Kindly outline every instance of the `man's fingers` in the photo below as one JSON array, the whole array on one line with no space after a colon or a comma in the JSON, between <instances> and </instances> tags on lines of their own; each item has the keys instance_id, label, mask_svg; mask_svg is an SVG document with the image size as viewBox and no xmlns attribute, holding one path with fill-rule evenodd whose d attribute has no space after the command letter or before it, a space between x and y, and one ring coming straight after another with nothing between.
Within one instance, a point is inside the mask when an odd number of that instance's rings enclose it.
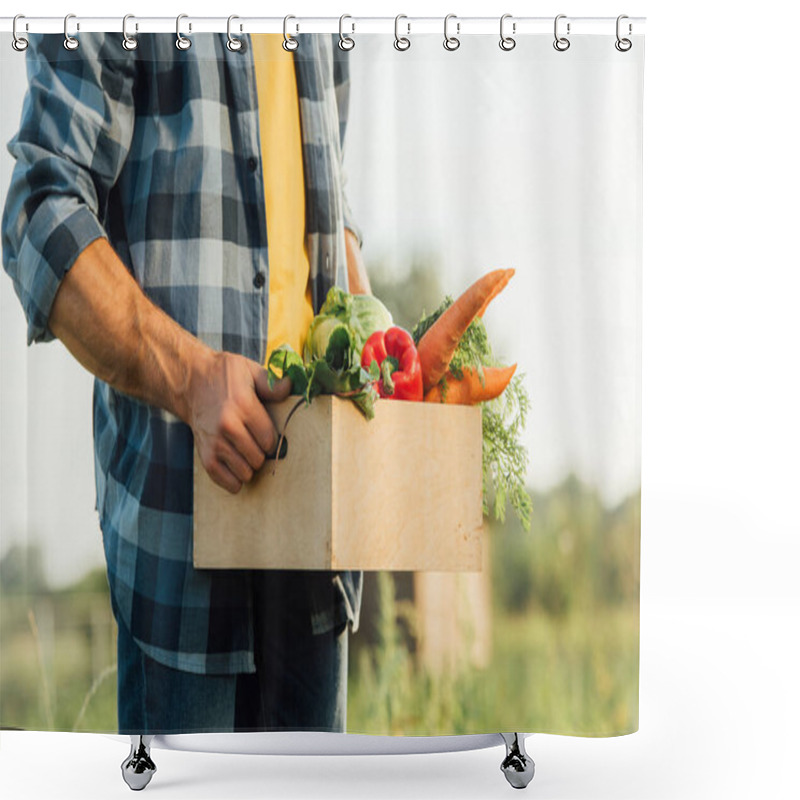
<instances>
[{"instance_id":1,"label":"man's fingers","mask_svg":"<svg viewBox=\"0 0 800 800\"><path fill-rule=\"evenodd\" d=\"M263 404L282 401L289 396L291 389L291 382L289 378L284 377L271 388L269 386L268 372L253 362L253 367L252 371L256 393L260 402L251 414L246 418L245 423L250 433L266 454L270 454L275 451L278 441L279 435L271 418Z\"/></svg>"},{"instance_id":2,"label":"man's fingers","mask_svg":"<svg viewBox=\"0 0 800 800\"><path fill-rule=\"evenodd\" d=\"M247 483L252 479L254 471L245 458L226 440L222 440L217 444L216 451L216 460L227 467L230 472L234 475L236 479L242 483Z\"/></svg>"},{"instance_id":3,"label":"man's fingers","mask_svg":"<svg viewBox=\"0 0 800 800\"><path fill-rule=\"evenodd\" d=\"M230 470L225 464L220 461L214 461L207 470L208 474L215 483L233 494L237 494L241 489L243 484Z\"/></svg>"},{"instance_id":4,"label":"man's fingers","mask_svg":"<svg viewBox=\"0 0 800 800\"><path fill-rule=\"evenodd\" d=\"M272 402L278 402L283 400L290 395L291 388L291 382L289 378L285 377L278 381L272 389L269 387L268 371L253 362L252 374L254 379L256 394L263 403Z\"/></svg>"},{"instance_id":5,"label":"man's fingers","mask_svg":"<svg viewBox=\"0 0 800 800\"><path fill-rule=\"evenodd\" d=\"M246 418L245 423L250 436L256 442L262 453L271 454L276 448L279 436L275 426L265 407L256 401L254 411Z\"/></svg>"},{"instance_id":6,"label":"man's fingers","mask_svg":"<svg viewBox=\"0 0 800 800\"><path fill-rule=\"evenodd\" d=\"M257 423L250 419L246 419L225 432L225 438L232 449L244 458L253 471L260 469L264 462L266 453L275 446L269 434L256 437L251 430L252 426L258 428L264 425L262 417L266 415L266 424L271 426L269 418L262 406L258 404L254 414L258 417Z\"/></svg>"}]
</instances>

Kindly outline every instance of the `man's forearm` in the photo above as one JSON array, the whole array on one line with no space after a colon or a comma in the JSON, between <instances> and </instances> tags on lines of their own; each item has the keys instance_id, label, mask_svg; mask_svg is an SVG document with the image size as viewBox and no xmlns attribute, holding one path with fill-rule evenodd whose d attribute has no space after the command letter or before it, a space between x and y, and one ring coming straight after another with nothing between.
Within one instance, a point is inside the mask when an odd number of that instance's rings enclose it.
<instances>
[{"instance_id":1,"label":"man's forearm","mask_svg":"<svg viewBox=\"0 0 800 800\"><path fill-rule=\"evenodd\" d=\"M371 288L363 259L357 237L354 232L346 228L345 230L346 252L348 275L348 283L351 293L356 294L371 294Z\"/></svg>"},{"instance_id":2,"label":"man's forearm","mask_svg":"<svg viewBox=\"0 0 800 800\"><path fill-rule=\"evenodd\" d=\"M51 310L48 326L79 362L91 372L117 389L150 404L165 408L187 422L189 412L187 397L194 367L213 357L213 351L184 329L148 299L118 257L106 239L98 239L82 251L62 281Z\"/></svg>"},{"instance_id":3,"label":"man's forearm","mask_svg":"<svg viewBox=\"0 0 800 800\"><path fill-rule=\"evenodd\" d=\"M101 237L84 249L63 278L50 313L49 328L87 369L118 390L173 413L191 427L198 453L206 470L215 482L235 494L263 464L267 453L274 451L278 436L265 405L285 399L292 385L287 378L272 387L263 366L238 354L213 350L188 332L146 297L107 241Z\"/></svg>"}]
</instances>

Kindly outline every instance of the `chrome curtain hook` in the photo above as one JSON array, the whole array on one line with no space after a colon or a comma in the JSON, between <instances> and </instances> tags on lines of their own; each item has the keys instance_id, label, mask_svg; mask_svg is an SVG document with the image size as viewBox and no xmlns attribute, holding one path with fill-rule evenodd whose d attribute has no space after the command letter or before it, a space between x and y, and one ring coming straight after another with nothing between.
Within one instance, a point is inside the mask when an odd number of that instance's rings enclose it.
<instances>
[{"instance_id":1,"label":"chrome curtain hook","mask_svg":"<svg viewBox=\"0 0 800 800\"><path fill-rule=\"evenodd\" d=\"M632 46L632 41L628 38L622 38L620 34L621 30L621 20L630 18L626 15L620 15L616 21L616 37L615 48L621 52L626 52L630 50ZM632 34L632 26L629 22L628 27L628 34Z\"/></svg>"},{"instance_id":2,"label":"chrome curtain hook","mask_svg":"<svg viewBox=\"0 0 800 800\"><path fill-rule=\"evenodd\" d=\"M404 14L400 14L395 19L395 36L394 47L399 51L404 51L409 49L411 45L410 39L407 36L410 35L410 23L406 22L407 30L407 35L406 37L400 37L399 32L399 21L408 17Z\"/></svg>"},{"instance_id":3,"label":"chrome curtain hook","mask_svg":"<svg viewBox=\"0 0 800 800\"><path fill-rule=\"evenodd\" d=\"M176 19L176 48L182 51L188 50L191 46L191 40L181 34L180 27L181 20L188 18L188 14L179 14ZM189 25L189 32L191 32L191 22Z\"/></svg>"},{"instance_id":4,"label":"chrome curtain hook","mask_svg":"<svg viewBox=\"0 0 800 800\"><path fill-rule=\"evenodd\" d=\"M78 39L69 34L68 29L69 20L76 18L76 14L66 14L64 21L64 38L63 47L69 51L73 51L77 49L79 45ZM76 30L79 30L79 23L76 23Z\"/></svg>"},{"instance_id":5,"label":"chrome curtain hook","mask_svg":"<svg viewBox=\"0 0 800 800\"><path fill-rule=\"evenodd\" d=\"M499 46L502 50L507 51L513 50L516 45L516 40L511 36L505 36L504 29L505 20L513 18L511 14L503 14L500 20L500 39ZM516 23L512 22L512 33L516 35Z\"/></svg>"},{"instance_id":6,"label":"chrome curtain hook","mask_svg":"<svg viewBox=\"0 0 800 800\"><path fill-rule=\"evenodd\" d=\"M555 17L554 26L554 41L553 45L556 50L563 52L569 49L571 42L564 36L559 36L559 21L568 17L564 14L560 14ZM566 34L570 35L570 23L567 21L566 30Z\"/></svg>"},{"instance_id":7,"label":"chrome curtain hook","mask_svg":"<svg viewBox=\"0 0 800 800\"><path fill-rule=\"evenodd\" d=\"M443 45L446 50L451 51L457 50L460 46L460 41L457 36L460 32L460 22L456 22L456 36L449 36L448 31L449 19L457 19L456 14L448 14L444 20L444 38Z\"/></svg>"},{"instance_id":8,"label":"chrome curtain hook","mask_svg":"<svg viewBox=\"0 0 800 800\"><path fill-rule=\"evenodd\" d=\"M232 35L231 26L233 20L240 18L236 15L232 15L228 17L227 28L227 34L228 40L226 45L230 52L236 52L242 49L242 41Z\"/></svg>"},{"instance_id":9,"label":"chrome curtain hook","mask_svg":"<svg viewBox=\"0 0 800 800\"><path fill-rule=\"evenodd\" d=\"M122 43L122 47L127 51L134 51L138 46L138 40L130 36L127 31L127 23L129 19L135 19L134 15L130 14L126 14L123 18L122 29L123 38ZM138 22L135 25L135 29L138 33Z\"/></svg>"},{"instance_id":10,"label":"chrome curtain hook","mask_svg":"<svg viewBox=\"0 0 800 800\"><path fill-rule=\"evenodd\" d=\"M351 35L345 35L343 31L343 24L345 19L352 19L351 15L345 14L340 17L339 24L339 40L338 45L341 50L345 51L349 51L353 49L355 45L355 42ZM351 23L351 34L355 32L355 23Z\"/></svg>"},{"instance_id":11,"label":"chrome curtain hook","mask_svg":"<svg viewBox=\"0 0 800 800\"><path fill-rule=\"evenodd\" d=\"M30 42L25 38L20 36L17 32L17 24L19 19L25 19L25 15L19 14L13 18L12 35L13 33L12 47L18 52L22 52L26 50ZM27 29L27 22L26 24L26 31Z\"/></svg>"},{"instance_id":12,"label":"chrome curtain hook","mask_svg":"<svg viewBox=\"0 0 800 800\"><path fill-rule=\"evenodd\" d=\"M283 48L290 53L298 49L298 40L288 34L288 20L297 18L292 15L287 15L284 19L283 32L284 40L282 44ZM296 32L299 32L299 25L296 24Z\"/></svg>"}]
</instances>

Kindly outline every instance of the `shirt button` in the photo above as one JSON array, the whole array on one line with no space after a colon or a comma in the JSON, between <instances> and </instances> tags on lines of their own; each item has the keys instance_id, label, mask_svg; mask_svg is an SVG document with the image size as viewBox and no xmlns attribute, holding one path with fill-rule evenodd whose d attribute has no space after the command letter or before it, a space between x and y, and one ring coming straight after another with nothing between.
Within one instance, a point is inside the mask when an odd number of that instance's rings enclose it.
<instances>
[{"instance_id":1,"label":"shirt button","mask_svg":"<svg viewBox=\"0 0 800 800\"><path fill-rule=\"evenodd\" d=\"M266 277L263 271L258 271L255 275L253 279L253 285L258 289L264 288L266 281Z\"/></svg>"},{"instance_id":2,"label":"shirt button","mask_svg":"<svg viewBox=\"0 0 800 800\"><path fill-rule=\"evenodd\" d=\"M247 167L251 172L255 172L257 168L258 164L256 157L250 157L247 161Z\"/></svg>"}]
</instances>

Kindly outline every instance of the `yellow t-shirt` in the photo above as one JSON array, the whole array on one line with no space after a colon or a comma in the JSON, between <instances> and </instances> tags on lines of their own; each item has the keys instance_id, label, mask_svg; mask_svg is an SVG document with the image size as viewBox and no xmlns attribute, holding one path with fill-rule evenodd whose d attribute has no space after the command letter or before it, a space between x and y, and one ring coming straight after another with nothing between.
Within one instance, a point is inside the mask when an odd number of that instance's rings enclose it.
<instances>
[{"instance_id":1,"label":"yellow t-shirt","mask_svg":"<svg viewBox=\"0 0 800 800\"><path fill-rule=\"evenodd\" d=\"M252 34L251 39L255 69L259 114L259 127L266 210L269 266L267 358L275 348L287 343L301 356L307 330L314 315L309 280L310 268L305 239L305 198L300 114L293 55L282 48L282 34Z\"/></svg>"}]
</instances>

